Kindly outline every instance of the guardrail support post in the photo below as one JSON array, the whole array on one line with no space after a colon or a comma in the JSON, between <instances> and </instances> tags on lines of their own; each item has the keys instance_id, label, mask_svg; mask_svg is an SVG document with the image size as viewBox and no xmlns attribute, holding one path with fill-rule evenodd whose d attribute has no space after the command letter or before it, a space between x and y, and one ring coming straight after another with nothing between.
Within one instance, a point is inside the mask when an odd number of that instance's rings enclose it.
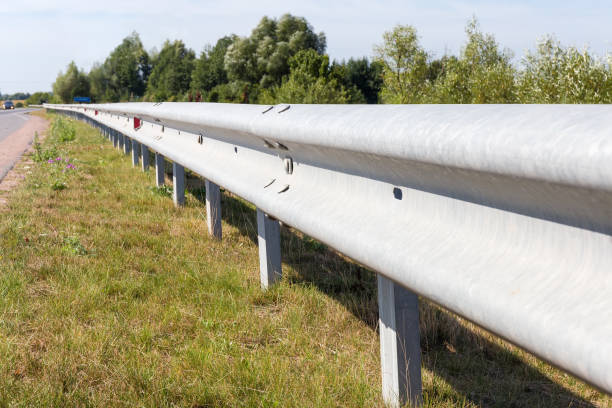
<instances>
[{"instance_id":1,"label":"guardrail support post","mask_svg":"<svg viewBox=\"0 0 612 408\"><path fill-rule=\"evenodd\" d=\"M118 139L117 132L114 130L112 129L110 130L113 144L113 147L117 148L118 146Z\"/></svg>"},{"instance_id":2,"label":"guardrail support post","mask_svg":"<svg viewBox=\"0 0 612 408\"><path fill-rule=\"evenodd\" d=\"M280 225L278 221L257 208L257 223L260 269L260 280L262 289L266 289L282 277L281 251L280 246Z\"/></svg>"},{"instance_id":3,"label":"guardrail support post","mask_svg":"<svg viewBox=\"0 0 612 408\"><path fill-rule=\"evenodd\" d=\"M175 206L180 206L184 205L185 201L185 174L183 166L173 161L173 198Z\"/></svg>"},{"instance_id":4,"label":"guardrail support post","mask_svg":"<svg viewBox=\"0 0 612 408\"><path fill-rule=\"evenodd\" d=\"M124 147L123 148L124 142L124 138L122 134L120 132L116 131L117 132L118 142L118 148L121 152L122 151Z\"/></svg>"},{"instance_id":5,"label":"guardrail support post","mask_svg":"<svg viewBox=\"0 0 612 408\"><path fill-rule=\"evenodd\" d=\"M209 180L205 180L206 204L207 223L209 232L209 234L215 238L220 239L222 238L221 207L221 194L219 186Z\"/></svg>"},{"instance_id":6,"label":"guardrail support post","mask_svg":"<svg viewBox=\"0 0 612 408\"><path fill-rule=\"evenodd\" d=\"M143 171L148 171L149 167L150 155L149 150L147 146L143 144L140 145L141 150L142 166Z\"/></svg>"},{"instance_id":7,"label":"guardrail support post","mask_svg":"<svg viewBox=\"0 0 612 408\"><path fill-rule=\"evenodd\" d=\"M124 143L123 148L124 146L124 154L129 154L131 150L131 145L130 138L125 135L123 135Z\"/></svg>"},{"instance_id":8,"label":"guardrail support post","mask_svg":"<svg viewBox=\"0 0 612 408\"><path fill-rule=\"evenodd\" d=\"M161 154L156 152L155 155L155 160L156 182L156 187L160 187L165 184L165 163L164 156Z\"/></svg>"},{"instance_id":9,"label":"guardrail support post","mask_svg":"<svg viewBox=\"0 0 612 408\"><path fill-rule=\"evenodd\" d=\"M377 277L378 289L380 348L383 399L389 407L398 408L409 401L412 407L420 407L422 403L421 360L418 301L418 296L412 292L398 285L391 280L379 274Z\"/></svg>"},{"instance_id":10,"label":"guardrail support post","mask_svg":"<svg viewBox=\"0 0 612 408\"><path fill-rule=\"evenodd\" d=\"M138 166L139 162L140 150L139 152L140 143L132 138L131 143L132 163L134 167Z\"/></svg>"}]
</instances>

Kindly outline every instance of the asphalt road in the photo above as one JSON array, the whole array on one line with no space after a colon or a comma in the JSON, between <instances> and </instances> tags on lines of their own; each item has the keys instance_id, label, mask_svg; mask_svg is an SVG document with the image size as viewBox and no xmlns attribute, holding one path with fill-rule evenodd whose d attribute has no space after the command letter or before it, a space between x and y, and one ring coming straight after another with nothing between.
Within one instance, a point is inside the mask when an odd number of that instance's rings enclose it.
<instances>
[{"instance_id":1,"label":"asphalt road","mask_svg":"<svg viewBox=\"0 0 612 408\"><path fill-rule=\"evenodd\" d=\"M24 125L28 121L29 117L26 113L37 110L36 108L20 108L22 109L8 110L0 110L0 141L1 141L16 131Z\"/></svg>"},{"instance_id":2,"label":"asphalt road","mask_svg":"<svg viewBox=\"0 0 612 408\"><path fill-rule=\"evenodd\" d=\"M1 183L8 172L20 158L25 150L29 147L36 132L42 133L47 127L47 121L40 117L26 114L37 109L24 109L6 110L0 110L0 181Z\"/></svg>"}]
</instances>

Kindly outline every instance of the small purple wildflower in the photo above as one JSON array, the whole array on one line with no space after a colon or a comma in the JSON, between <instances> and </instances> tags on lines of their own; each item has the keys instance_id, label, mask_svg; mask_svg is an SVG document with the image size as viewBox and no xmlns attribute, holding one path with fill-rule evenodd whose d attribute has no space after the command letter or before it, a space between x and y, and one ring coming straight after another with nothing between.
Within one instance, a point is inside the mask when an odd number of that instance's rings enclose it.
<instances>
[{"instance_id":1,"label":"small purple wildflower","mask_svg":"<svg viewBox=\"0 0 612 408\"><path fill-rule=\"evenodd\" d=\"M50 159L46 162L49 163L54 163L54 160L52 159Z\"/></svg>"}]
</instances>

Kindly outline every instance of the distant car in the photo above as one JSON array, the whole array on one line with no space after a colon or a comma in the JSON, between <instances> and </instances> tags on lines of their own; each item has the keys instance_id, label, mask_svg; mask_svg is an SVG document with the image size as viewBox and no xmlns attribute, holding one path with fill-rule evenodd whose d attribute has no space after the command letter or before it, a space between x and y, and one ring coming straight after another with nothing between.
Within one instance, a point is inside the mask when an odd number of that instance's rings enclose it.
<instances>
[{"instance_id":1,"label":"distant car","mask_svg":"<svg viewBox=\"0 0 612 408\"><path fill-rule=\"evenodd\" d=\"M12 101L5 101L2 106L4 110L15 109L15 107Z\"/></svg>"}]
</instances>

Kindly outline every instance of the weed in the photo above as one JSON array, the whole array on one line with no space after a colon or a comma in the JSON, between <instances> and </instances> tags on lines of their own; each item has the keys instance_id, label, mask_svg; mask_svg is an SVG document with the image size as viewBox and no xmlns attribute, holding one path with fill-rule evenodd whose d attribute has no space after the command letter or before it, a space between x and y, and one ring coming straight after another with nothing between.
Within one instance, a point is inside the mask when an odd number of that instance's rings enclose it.
<instances>
[{"instance_id":1,"label":"weed","mask_svg":"<svg viewBox=\"0 0 612 408\"><path fill-rule=\"evenodd\" d=\"M35 132L34 140L33 145L34 152L32 157L35 162L42 162L47 161L58 156L59 154L56 146L54 145L47 146L43 148L39 140L38 132Z\"/></svg>"},{"instance_id":2,"label":"weed","mask_svg":"<svg viewBox=\"0 0 612 408\"><path fill-rule=\"evenodd\" d=\"M65 189L68 187L66 183L62 180L55 180L50 186L53 191L60 191Z\"/></svg>"},{"instance_id":3,"label":"weed","mask_svg":"<svg viewBox=\"0 0 612 408\"><path fill-rule=\"evenodd\" d=\"M76 135L76 131L74 123L72 120L65 118L61 116L57 116L53 121L51 128L51 136L59 142L67 142L75 140Z\"/></svg>"},{"instance_id":4,"label":"weed","mask_svg":"<svg viewBox=\"0 0 612 408\"><path fill-rule=\"evenodd\" d=\"M304 236L304 244L307 249L310 250L318 252L324 252L327 248L327 246L319 241L316 240L308 236Z\"/></svg>"},{"instance_id":5,"label":"weed","mask_svg":"<svg viewBox=\"0 0 612 408\"><path fill-rule=\"evenodd\" d=\"M84 247L76 236L68 236L63 239L64 246L61 248L65 251L70 253L74 255L83 256L87 254L86 248Z\"/></svg>"},{"instance_id":6,"label":"weed","mask_svg":"<svg viewBox=\"0 0 612 408\"><path fill-rule=\"evenodd\" d=\"M164 197L171 197L173 192L173 190L172 186L170 186L163 184L165 185L159 186L161 187L153 186L148 187L150 191L151 191L156 195L158 195Z\"/></svg>"}]
</instances>

